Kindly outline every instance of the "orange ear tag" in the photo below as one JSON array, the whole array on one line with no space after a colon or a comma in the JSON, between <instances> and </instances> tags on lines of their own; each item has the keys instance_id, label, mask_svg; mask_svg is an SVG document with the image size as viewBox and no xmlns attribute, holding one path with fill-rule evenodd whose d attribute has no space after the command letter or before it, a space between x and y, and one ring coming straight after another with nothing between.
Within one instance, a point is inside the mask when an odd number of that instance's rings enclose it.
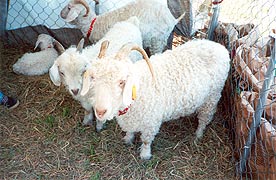
<instances>
[{"instance_id":1,"label":"orange ear tag","mask_svg":"<svg viewBox=\"0 0 276 180\"><path fill-rule=\"evenodd\" d=\"M132 90L132 100L135 100L136 98L136 87L137 86L133 85Z\"/></svg>"}]
</instances>

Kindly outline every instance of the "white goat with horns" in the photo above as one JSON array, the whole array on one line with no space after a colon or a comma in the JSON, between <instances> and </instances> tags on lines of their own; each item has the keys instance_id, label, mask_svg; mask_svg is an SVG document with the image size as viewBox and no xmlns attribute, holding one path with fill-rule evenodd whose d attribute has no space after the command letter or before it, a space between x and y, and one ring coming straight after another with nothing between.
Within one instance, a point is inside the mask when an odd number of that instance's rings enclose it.
<instances>
[{"instance_id":1,"label":"white goat with horns","mask_svg":"<svg viewBox=\"0 0 276 180\"><path fill-rule=\"evenodd\" d=\"M127 19L132 16L137 16L140 22L140 30L142 34L143 41L143 45L144 49L149 48L150 54L160 53L164 50L167 44L167 40L175 26L184 16L184 14L177 19L174 18L169 9L164 3L152 0L138 0L131 2L124 6L110 12L104 13L106 14L96 16L95 12L90 10L88 3L84 0L71 0L63 9L60 14L65 21L70 23L74 25L81 30L84 36L88 38L93 43L94 43L101 39L106 33L116 22L123 21Z\"/></svg>"},{"instance_id":2,"label":"white goat with horns","mask_svg":"<svg viewBox=\"0 0 276 180\"><path fill-rule=\"evenodd\" d=\"M132 143L135 132L141 132L141 137L142 143L140 157L143 159L151 159L151 145L163 122L182 117L187 116L197 111L198 123L195 141L201 138L206 127L211 121L216 110L217 104L221 96L221 92L227 78L230 65L230 60L227 49L220 44L206 40L195 40L186 43L172 50L168 50L161 54L154 55L149 59L144 50L133 44L127 44L120 49L117 55L102 57L100 60L92 62L91 66L85 73L81 95L92 89L94 95L92 103L95 114L99 121L106 121L115 117L122 130L126 132L124 139L125 143ZM137 50L143 54L145 61L138 61L134 64L129 60L128 55L132 50Z\"/></svg>"},{"instance_id":3,"label":"white goat with horns","mask_svg":"<svg viewBox=\"0 0 276 180\"><path fill-rule=\"evenodd\" d=\"M129 42L137 43L138 45L142 47L142 40L141 33L139 29L139 21L136 17L132 17L128 19L128 20L116 23L99 42L94 45L89 46L83 49L83 45L84 39L80 41L77 47L71 47L66 50L62 47L59 49L63 49L63 53L58 57L52 67L50 68L49 73L51 79L53 83L57 86L64 84L67 89L74 99L80 102L82 106L86 111L83 122L84 125L91 125L93 118L93 114L92 105L90 99L93 94L89 93L83 96L80 93L82 86L82 77L88 65L93 61L97 61L98 57L97 56L100 50L102 42L108 42L105 40L108 40L110 44L108 49L105 53L110 55L117 53L121 46ZM129 57L134 61L141 59L141 55L137 52L133 52ZM96 130L101 130L103 126L103 123L97 121Z\"/></svg>"}]
</instances>

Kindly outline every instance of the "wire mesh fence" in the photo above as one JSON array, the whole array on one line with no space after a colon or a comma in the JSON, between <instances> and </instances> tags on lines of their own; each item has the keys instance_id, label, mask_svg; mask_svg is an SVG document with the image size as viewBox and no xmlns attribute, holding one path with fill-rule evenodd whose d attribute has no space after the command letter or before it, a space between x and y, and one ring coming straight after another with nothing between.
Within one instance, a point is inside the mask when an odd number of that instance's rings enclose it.
<instances>
[{"instance_id":1,"label":"wire mesh fence","mask_svg":"<svg viewBox=\"0 0 276 180\"><path fill-rule=\"evenodd\" d=\"M195 38L208 38L208 33L213 27L213 40L222 44L228 49L232 60L232 69L230 75L231 79L228 88L231 89L229 106L231 111L231 122L229 122L233 141L233 156L237 165L236 168L237 177L241 179L276 179L276 108L275 99L276 95L275 66L275 50L276 4L275 0L266 0L262 1L250 0L227 0L223 1L199 0L189 1L191 5L186 11L191 14L189 23L192 23L192 29L186 28L190 37L181 37L178 43L183 43L183 39L188 40ZM10 0L8 7L8 13L6 29L11 30L28 26L44 25L51 29L56 29L69 27L73 27L60 18L60 12L64 6L68 3L68 0L53 1L53 0L42 1ZM91 8L95 10L99 15L120 7L132 0L119 0L115 1L105 0L100 0L97 6L93 0L88 1ZM218 16L218 21L215 26L210 23L216 9ZM189 26L186 21L182 26Z\"/></svg>"},{"instance_id":2,"label":"wire mesh fence","mask_svg":"<svg viewBox=\"0 0 276 180\"><path fill-rule=\"evenodd\" d=\"M231 108L232 118L231 125L234 145L233 146L233 156L236 162L236 170L237 176L241 179L276 179L276 125L275 118L276 114L275 99L275 40L276 14L275 1L257 1L249 0L247 1L222 1L221 6L218 25L215 30L215 40L226 46L229 50L232 58L231 85L232 90L231 103Z\"/></svg>"},{"instance_id":3,"label":"wire mesh fence","mask_svg":"<svg viewBox=\"0 0 276 180\"><path fill-rule=\"evenodd\" d=\"M60 18L60 13L63 7L69 3L69 0L61 0L57 1L51 0L44 1L24 0L10 0L8 3L8 13L6 29L8 30L30 26L38 25L42 24L52 29L67 27L73 27ZM135 0L114 0L110 1L106 0L89 0L87 2L92 10L96 12L96 14L103 14L110 11L117 9ZM162 0L161 2L166 4L166 0Z\"/></svg>"}]
</instances>

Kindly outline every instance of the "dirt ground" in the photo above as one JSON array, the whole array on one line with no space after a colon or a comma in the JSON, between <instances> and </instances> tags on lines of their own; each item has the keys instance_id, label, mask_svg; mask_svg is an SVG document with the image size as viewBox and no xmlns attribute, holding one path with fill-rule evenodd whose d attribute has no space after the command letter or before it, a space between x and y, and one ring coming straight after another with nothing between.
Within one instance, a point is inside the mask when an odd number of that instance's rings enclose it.
<instances>
[{"instance_id":1,"label":"dirt ground","mask_svg":"<svg viewBox=\"0 0 276 180\"><path fill-rule=\"evenodd\" d=\"M197 125L197 120L194 116L164 123L152 146L153 159L146 161L139 160L139 147L141 143L138 135L133 146L125 146L122 142L123 133L115 120L109 122L103 131L97 133L94 127L85 127L81 125L84 111L78 103L69 95L63 87L55 87L47 74L42 76L24 76L13 73L12 66L23 53L31 51L31 47L22 47L1 48L1 85L0 89L8 95L19 98L20 104L15 110L10 110L0 107L0 173L1 179L91 179L95 180L102 179L234 179L235 167L232 160L231 141L229 137L229 131L225 126L229 117L225 114L221 104L212 124L208 127L202 140L197 146L192 143Z\"/></svg>"}]
</instances>

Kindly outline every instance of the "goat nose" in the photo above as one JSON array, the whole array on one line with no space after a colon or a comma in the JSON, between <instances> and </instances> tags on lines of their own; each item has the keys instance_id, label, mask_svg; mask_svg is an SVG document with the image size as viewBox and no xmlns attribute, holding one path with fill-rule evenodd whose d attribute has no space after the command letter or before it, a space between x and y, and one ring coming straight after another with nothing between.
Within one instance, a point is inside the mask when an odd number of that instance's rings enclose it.
<instances>
[{"instance_id":1,"label":"goat nose","mask_svg":"<svg viewBox=\"0 0 276 180\"><path fill-rule=\"evenodd\" d=\"M71 89L72 93L75 95L77 95L79 91L79 89Z\"/></svg>"},{"instance_id":2,"label":"goat nose","mask_svg":"<svg viewBox=\"0 0 276 180\"><path fill-rule=\"evenodd\" d=\"M96 112L99 118L102 118L106 112L108 110L104 109L96 109Z\"/></svg>"}]
</instances>

